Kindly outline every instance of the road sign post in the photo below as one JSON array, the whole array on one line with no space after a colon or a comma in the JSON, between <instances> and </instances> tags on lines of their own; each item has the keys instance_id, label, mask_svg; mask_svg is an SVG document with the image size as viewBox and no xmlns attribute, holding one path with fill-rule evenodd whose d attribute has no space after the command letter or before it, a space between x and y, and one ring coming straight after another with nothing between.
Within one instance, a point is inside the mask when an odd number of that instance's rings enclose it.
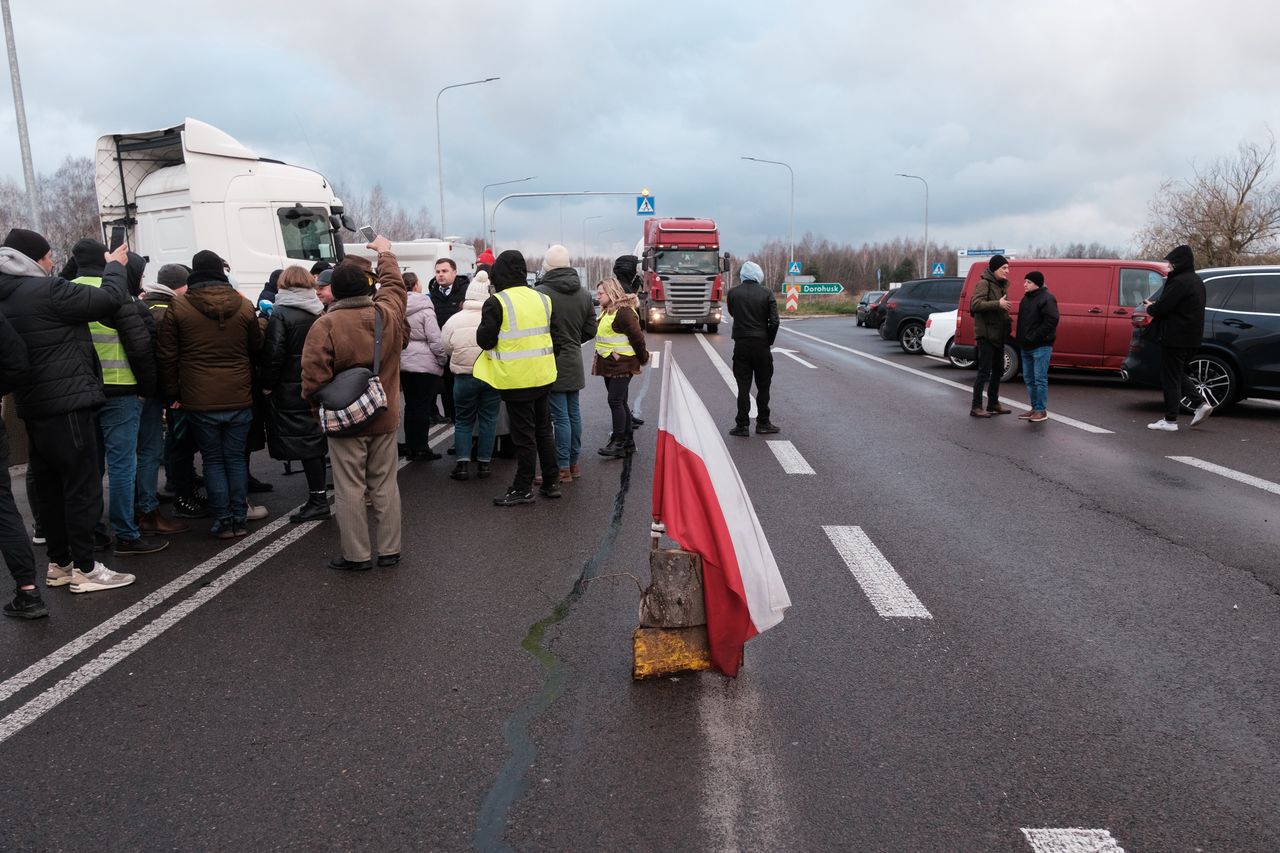
<instances>
[{"instance_id":1,"label":"road sign post","mask_svg":"<svg viewBox=\"0 0 1280 853\"><path fill-rule=\"evenodd\" d=\"M803 285L789 283L786 287L786 300L785 307L787 311L793 312L798 310L798 305L800 293Z\"/></svg>"}]
</instances>

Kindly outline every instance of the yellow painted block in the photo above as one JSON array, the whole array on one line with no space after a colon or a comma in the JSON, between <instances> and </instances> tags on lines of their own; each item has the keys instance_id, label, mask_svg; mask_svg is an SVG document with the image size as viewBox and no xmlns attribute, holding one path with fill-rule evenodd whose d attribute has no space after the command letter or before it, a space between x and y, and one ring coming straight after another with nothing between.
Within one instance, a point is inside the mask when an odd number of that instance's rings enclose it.
<instances>
[{"instance_id":1,"label":"yellow painted block","mask_svg":"<svg viewBox=\"0 0 1280 853\"><path fill-rule=\"evenodd\" d=\"M706 625L680 628L637 628L633 635L633 678L639 680L685 672L711 669L711 664Z\"/></svg>"}]
</instances>

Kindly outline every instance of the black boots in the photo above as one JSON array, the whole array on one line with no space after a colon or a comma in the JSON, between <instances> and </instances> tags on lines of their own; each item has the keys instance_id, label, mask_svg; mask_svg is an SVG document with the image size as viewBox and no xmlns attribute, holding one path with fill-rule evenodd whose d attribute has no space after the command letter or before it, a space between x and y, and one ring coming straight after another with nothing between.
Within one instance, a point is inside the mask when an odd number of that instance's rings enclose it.
<instances>
[{"instance_id":1,"label":"black boots","mask_svg":"<svg viewBox=\"0 0 1280 853\"><path fill-rule=\"evenodd\" d=\"M290 515L290 522L297 523L322 519L330 517L331 513L326 492L310 492L306 503L299 511Z\"/></svg>"},{"instance_id":2,"label":"black boots","mask_svg":"<svg viewBox=\"0 0 1280 853\"><path fill-rule=\"evenodd\" d=\"M608 444L604 447L597 450L598 454L609 458L622 458L636 452L636 445L631 434L622 435L612 434Z\"/></svg>"},{"instance_id":3,"label":"black boots","mask_svg":"<svg viewBox=\"0 0 1280 853\"><path fill-rule=\"evenodd\" d=\"M469 463L465 461L458 461L450 475L451 479L458 481L465 481L469 479Z\"/></svg>"},{"instance_id":4,"label":"black boots","mask_svg":"<svg viewBox=\"0 0 1280 853\"><path fill-rule=\"evenodd\" d=\"M476 475L478 479L485 479L491 476L491 463L487 462L477 462L477 473Z\"/></svg>"}]
</instances>

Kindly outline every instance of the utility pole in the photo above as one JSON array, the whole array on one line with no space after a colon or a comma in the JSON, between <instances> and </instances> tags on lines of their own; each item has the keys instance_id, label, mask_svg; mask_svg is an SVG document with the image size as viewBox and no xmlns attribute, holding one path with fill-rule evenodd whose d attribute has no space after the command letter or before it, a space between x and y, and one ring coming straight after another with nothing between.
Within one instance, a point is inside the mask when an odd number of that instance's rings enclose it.
<instances>
[{"instance_id":1,"label":"utility pole","mask_svg":"<svg viewBox=\"0 0 1280 853\"><path fill-rule=\"evenodd\" d=\"M38 232L42 231L39 196L33 164L28 131L12 22L9 0L0 0L0 11L2 11L15 109L15 113L30 211L31 228Z\"/></svg>"}]
</instances>

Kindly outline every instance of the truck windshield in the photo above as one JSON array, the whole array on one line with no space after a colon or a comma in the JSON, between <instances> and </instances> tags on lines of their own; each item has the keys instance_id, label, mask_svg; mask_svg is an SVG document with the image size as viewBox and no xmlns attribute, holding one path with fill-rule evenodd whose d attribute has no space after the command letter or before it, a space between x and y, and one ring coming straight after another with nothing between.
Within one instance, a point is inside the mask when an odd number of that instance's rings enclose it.
<instances>
[{"instance_id":1,"label":"truck windshield","mask_svg":"<svg viewBox=\"0 0 1280 853\"><path fill-rule=\"evenodd\" d=\"M287 257L292 259L316 261L336 261L336 252L331 231L327 219L327 211L322 209L290 207L278 209L278 213Z\"/></svg>"},{"instance_id":2,"label":"truck windshield","mask_svg":"<svg viewBox=\"0 0 1280 853\"><path fill-rule=\"evenodd\" d=\"M713 275L719 273L719 263L716 251L693 251L665 250L656 254L656 270L657 274L672 275L692 274Z\"/></svg>"}]
</instances>

